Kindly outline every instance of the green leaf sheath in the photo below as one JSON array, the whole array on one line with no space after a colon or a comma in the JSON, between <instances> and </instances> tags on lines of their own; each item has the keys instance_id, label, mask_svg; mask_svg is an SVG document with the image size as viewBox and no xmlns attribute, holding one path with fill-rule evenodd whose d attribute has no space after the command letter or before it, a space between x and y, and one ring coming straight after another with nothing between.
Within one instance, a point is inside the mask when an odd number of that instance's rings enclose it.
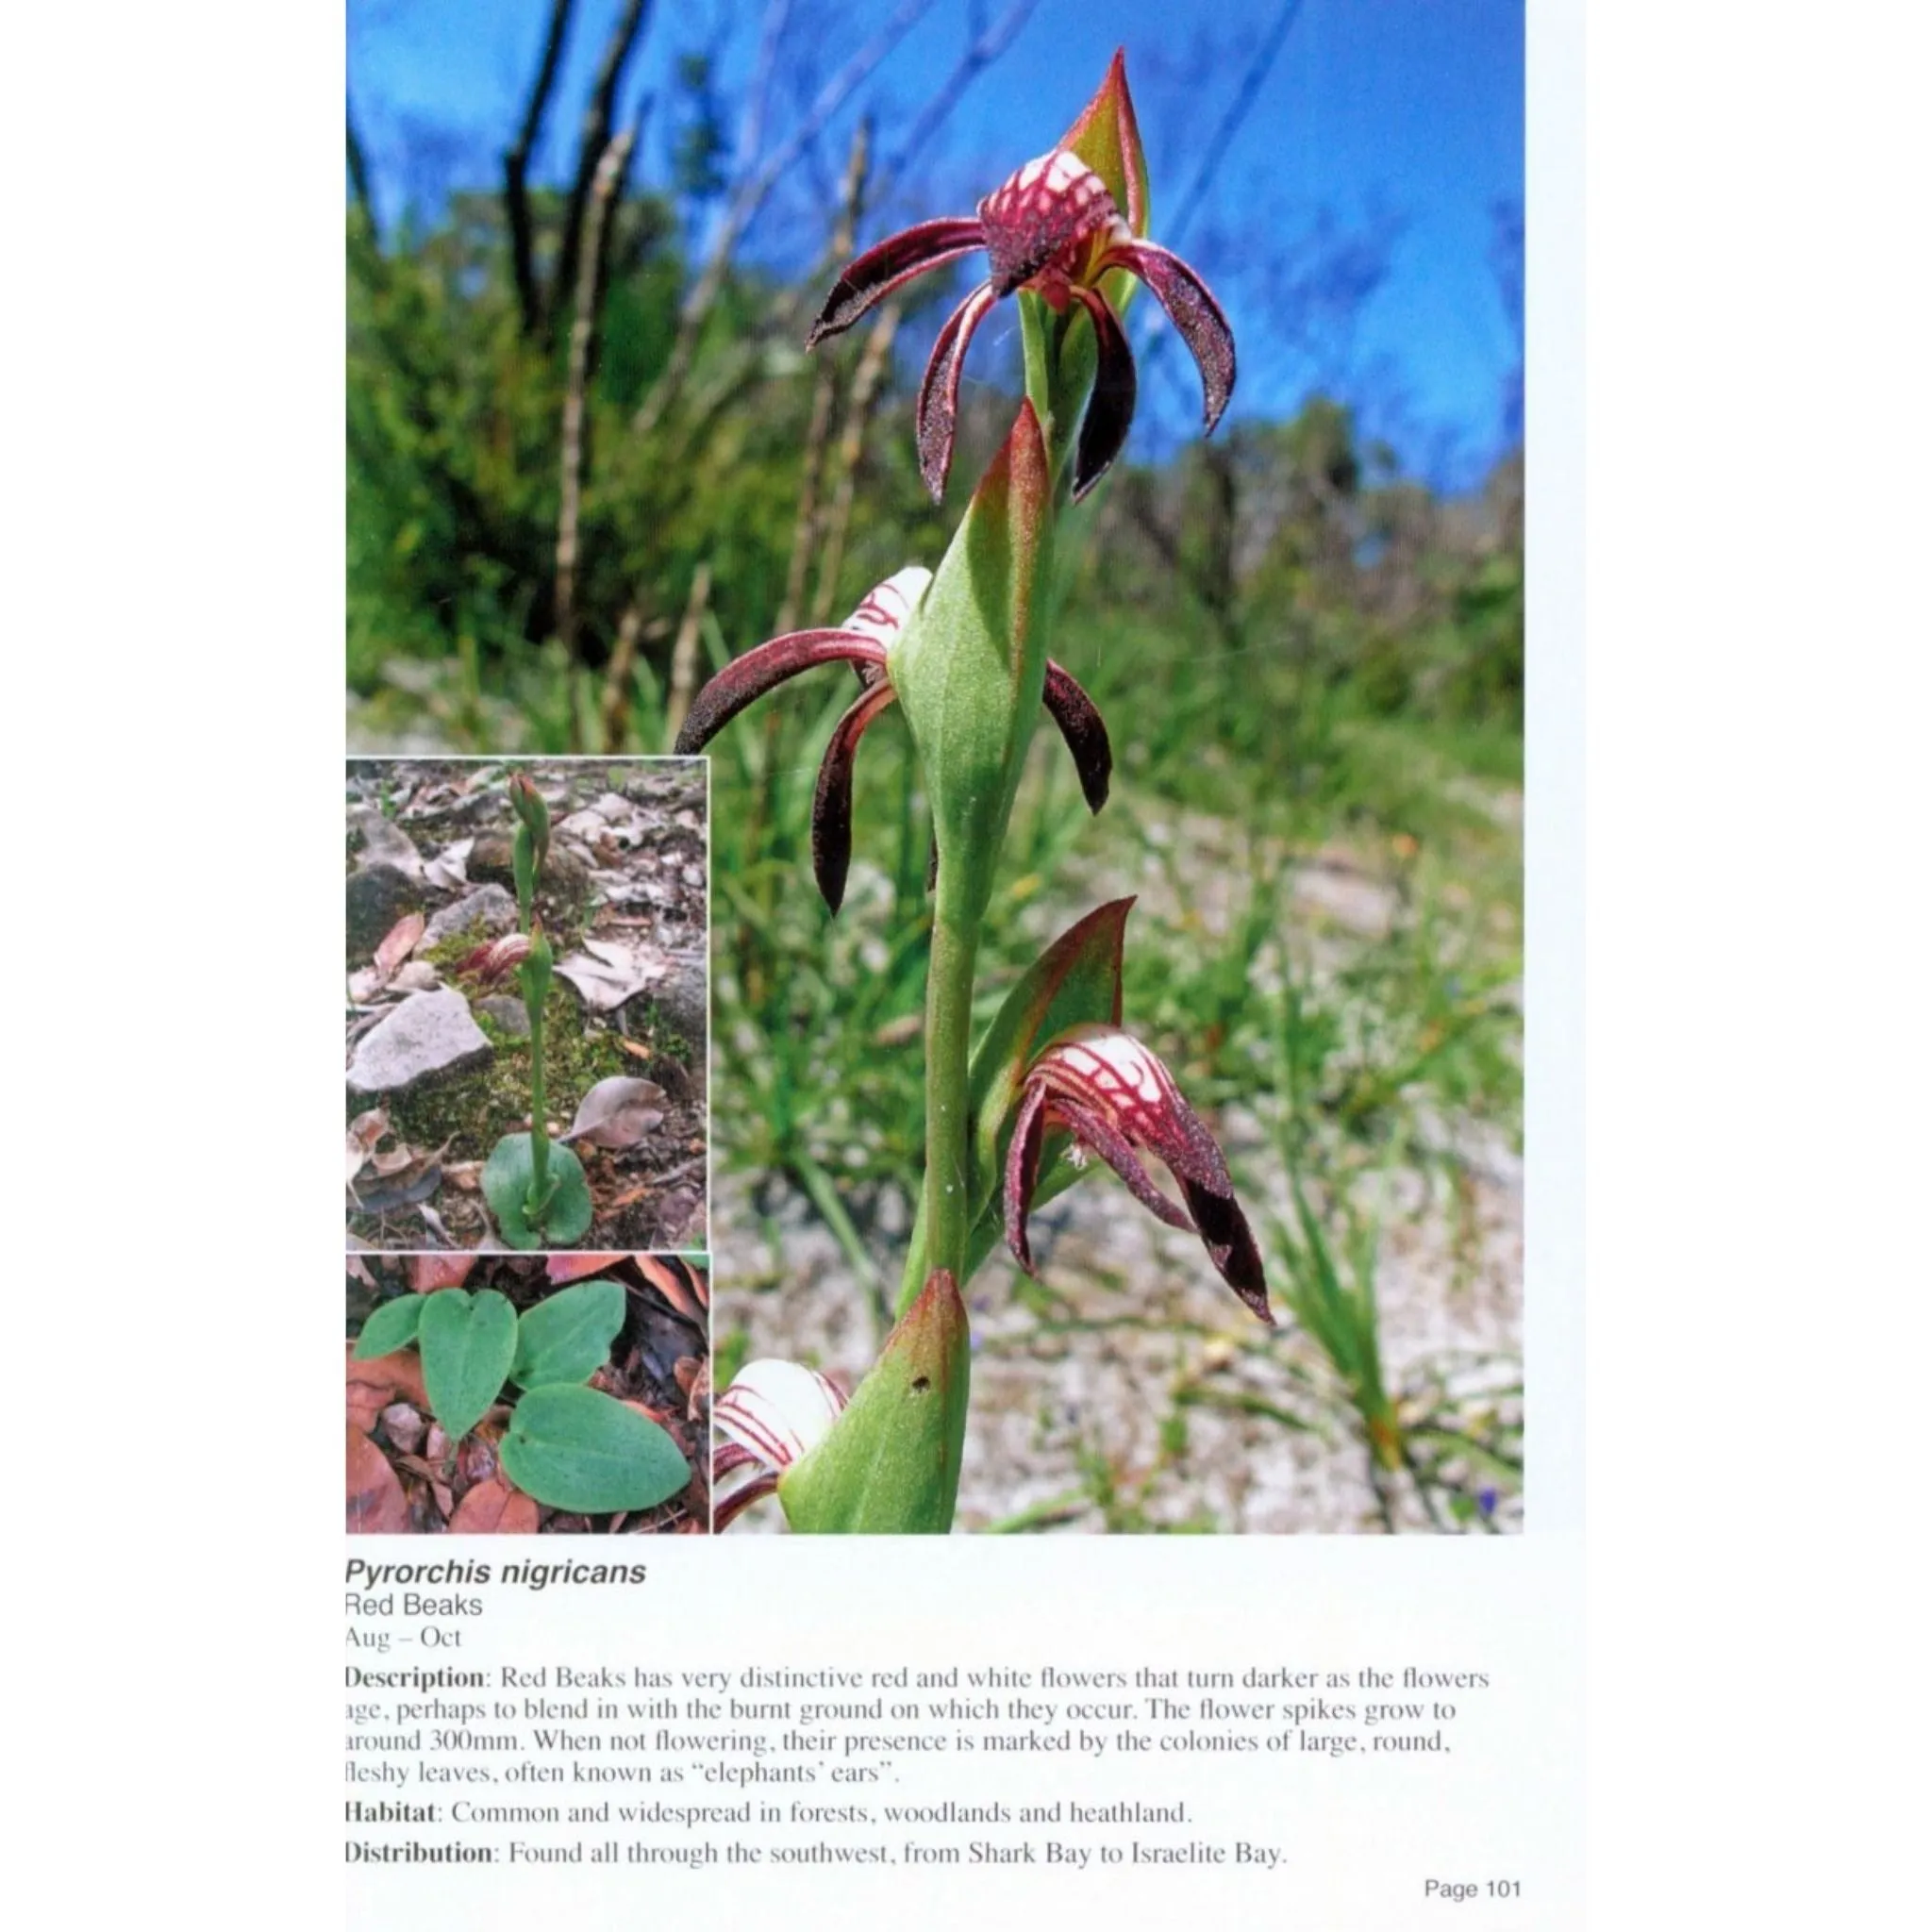
<instances>
[{"instance_id":1,"label":"green leaf sheath","mask_svg":"<svg viewBox=\"0 0 1932 1932\"><path fill-rule=\"evenodd\" d=\"M800 1533L942 1534L950 1530L957 1501L970 1384L967 1316L953 1275L938 1271L890 1335L878 1358L826 1437L781 1477L777 1491L791 1525Z\"/></svg>"},{"instance_id":2,"label":"green leaf sheath","mask_svg":"<svg viewBox=\"0 0 1932 1932\"><path fill-rule=\"evenodd\" d=\"M556 1191L551 1175L545 1077L545 1008L552 977L553 954L540 927L532 931L532 952L518 970L530 1026L531 1047L531 1124L530 1132L531 1183L525 1206L525 1219L541 1232Z\"/></svg>"},{"instance_id":3,"label":"green leaf sheath","mask_svg":"<svg viewBox=\"0 0 1932 1932\"><path fill-rule=\"evenodd\" d=\"M998 1188L1005 1140L1028 1064L1050 1041L1070 1026L1085 1023L1118 1024L1121 1016L1121 978L1124 921L1134 900L1126 897L1102 906L1058 937L1009 992L973 1054L967 1082L969 1152L966 1216L969 1232L956 1279L968 1283L999 1234ZM927 1261L928 1207L922 1198L901 1289L898 1311L902 1314L921 1291L932 1265L943 1265L942 1257Z\"/></svg>"},{"instance_id":4,"label":"green leaf sheath","mask_svg":"<svg viewBox=\"0 0 1932 1932\"><path fill-rule=\"evenodd\" d=\"M520 824L514 837L512 850L513 873L520 927L526 933L530 927L534 905L534 894L537 868L533 835L526 824Z\"/></svg>"}]
</instances>

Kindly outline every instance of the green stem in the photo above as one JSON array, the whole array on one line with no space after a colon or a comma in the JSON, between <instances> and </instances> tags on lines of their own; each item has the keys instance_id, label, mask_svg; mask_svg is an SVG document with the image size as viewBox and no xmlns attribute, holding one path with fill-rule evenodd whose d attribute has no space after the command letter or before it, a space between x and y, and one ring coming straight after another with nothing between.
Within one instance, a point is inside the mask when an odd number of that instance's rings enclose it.
<instances>
[{"instance_id":1,"label":"green stem","mask_svg":"<svg viewBox=\"0 0 1932 1932\"><path fill-rule=\"evenodd\" d=\"M968 1134L968 1073L970 1057L972 988L978 936L979 909L961 903L961 877L941 848L926 1003L926 1165L923 1274L943 1268L963 1279L973 1210Z\"/></svg>"},{"instance_id":2,"label":"green stem","mask_svg":"<svg viewBox=\"0 0 1932 1932\"><path fill-rule=\"evenodd\" d=\"M546 1122L547 1108L544 1071L544 1023L541 1000L526 996L525 1004L530 1024L532 1058L531 1087L532 1107L530 1139L532 1179L526 1201L526 1217L539 1231L553 1192L549 1178L549 1141Z\"/></svg>"}]
</instances>

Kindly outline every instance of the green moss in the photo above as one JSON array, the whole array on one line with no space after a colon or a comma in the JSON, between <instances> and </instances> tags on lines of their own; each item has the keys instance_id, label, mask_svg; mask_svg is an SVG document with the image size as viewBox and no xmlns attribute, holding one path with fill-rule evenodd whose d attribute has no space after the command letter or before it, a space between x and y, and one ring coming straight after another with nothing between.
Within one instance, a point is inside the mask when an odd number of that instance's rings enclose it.
<instances>
[{"instance_id":1,"label":"green moss","mask_svg":"<svg viewBox=\"0 0 1932 1932\"><path fill-rule=\"evenodd\" d=\"M475 1013L476 1021L496 1050L491 1063L455 1080L434 1086L389 1105L392 1128L412 1145L429 1149L448 1144L447 1158L483 1159L499 1138L517 1129L527 1117L530 1098L530 1040L510 1035L486 1013ZM554 987L545 1009L545 1074L551 1119L567 1124L587 1091L600 1080L631 1070L614 1034L601 1025L589 1025L580 1003L565 989Z\"/></svg>"},{"instance_id":2,"label":"green moss","mask_svg":"<svg viewBox=\"0 0 1932 1932\"><path fill-rule=\"evenodd\" d=\"M654 1002L640 1001L631 1009L636 1016L633 1025L634 1034L654 1052L689 1066L694 1064L698 1057L695 1048L669 1021Z\"/></svg>"},{"instance_id":3,"label":"green moss","mask_svg":"<svg viewBox=\"0 0 1932 1932\"><path fill-rule=\"evenodd\" d=\"M478 947L488 942L491 936L488 933L483 917L479 914L459 932L448 936L420 953L418 957L442 971L453 969Z\"/></svg>"}]
</instances>

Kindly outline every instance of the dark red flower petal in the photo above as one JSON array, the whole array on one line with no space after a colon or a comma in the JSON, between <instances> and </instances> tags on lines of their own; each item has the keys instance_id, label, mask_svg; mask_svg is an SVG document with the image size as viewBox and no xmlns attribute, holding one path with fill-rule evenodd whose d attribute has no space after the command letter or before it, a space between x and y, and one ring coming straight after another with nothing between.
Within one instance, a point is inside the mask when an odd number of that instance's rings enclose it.
<instances>
[{"instance_id":1,"label":"dark red flower petal","mask_svg":"<svg viewBox=\"0 0 1932 1932\"><path fill-rule=\"evenodd\" d=\"M1215 1189L1184 1177L1181 1186L1196 1226L1215 1268L1237 1294L1268 1326L1276 1324L1267 1298L1263 1265L1250 1227L1231 1191Z\"/></svg>"},{"instance_id":2,"label":"dark red flower petal","mask_svg":"<svg viewBox=\"0 0 1932 1932\"><path fill-rule=\"evenodd\" d=\"M1134 413L1137 395L1137 376L1131 349L1108 303L1098 291L1076 285L1071 292L1084 305L1093 326L1099 350L1095 386L1086 410L1077 449L1072 495L1076 502L1091 490L1116 459L1125 442Z\"/></svg>"},{"instance_id":3,"label":"dark red flower petal","mask_svg":"<svg viewBox=\"0 0 1932 1932\"><path fill-rule=\"evenodd\" d=\"M826 337L842 332L893 290L911 278L985 245L981 223L975 218L939 218L899 232L860 254L850 263L832 289L808 336L805 347L810 349Z\"/></svg>"},{"instance_id":4,"label":"dark red flower petal","mask_svg":"<svg viewBox=\"0 0 1932 1932\"><path fill-rule=\"evenodd\" d=\"M996 298L991 284L982 284L953 312L936 339L918 397L916 434L921 474L935 503L942 501L954 440L961 370L965 352L974 330Z\"/></svg>"},{"instance_id":5,"label":"dark red flower petal","mask_svg":"<svg viewBox=\"0 0 1932 1932\"><path fill-rule=\"evenodd\" d=\"M822 663L844 660L883 666L885 647L870 637L839 628L788 633L739 657L714 676L699 691L676 738L675 749L679 756L694 753L745 708L791 676Z\"/></svg>"},{"instance_id":6,"label":"dark red flower petal","mask_svg":"<svg viewBox=\"0 0 1932 1932\"><path fill-rule=\"evenodd\" d=\"M1076 765L1084 796L1092 813L1099 813L1109 793L1111 760L1110 744L1103 719L1083 688L1058 663L1048 660L1043 700Z\"/></svg>"},{"instance_id":7,"label":"dark red flower petal","mask_svg":"<svg viewBox=\"0 0 1932 1932\"><path fill-rule=\"evenodd\" d=\"M1043 1138L1047 1094L1042 1085L1029 1084L1024 1091L1015 1121L1005 1171L1003 1195L1005 1235L1008 1247L1023 1269L1030 1274L1034 1272L1026 1226L1027 1211L1037 1183Z\"/></svg>"},{"instance_id":8,"label":"dark red flower petal","mask_svg":"<svg viewBox=\"0 0 1932 1932\"><path fill-rule=\"evenodd\" d=\"M1121 243L1103 255L1096 270L1122 266L1139 277L1155 295L1185 341L1197 364L1204 387L1204 425L1210 433L1227 406L1236 377L1235 345L1231 330L1215 297L1192 269L1168 250L1149 242Z\"/></svg>"},{"instance_id":9,"label":"dark red flower petal","mask_svg":"<svg viewBox=\"0 0 1932 1932\"><path fill-rule=\"evenodd\" d=\"M1235 1196L1227 1167L1214 1138L1178 1091L1161 1061L1120 1029L1089 1025L1069 1029L1041 1053L1028 1074L1028 1085L1049 1091L1051 1115L1112 1165L1142 1202L1171 1225L1195 1228L1218 1272L1258 1318L1273 1325L1259 1253ZM1160 1194L1130 1150L1143 1148L1170 1170L1187 1201L1187 1213Z\"/></svg>"},{"instance_id":10,"label":"dark red flower petal","mask_svg":"<svg viewBox=\"0 0 1932 1932\"><path fill-rule=\"evenodd\" d=\"M1057 1095L1050 1106L1053 1117L1065 1125L1080 1142L1104 1158L1140 1201L1163 1223L1177 1229L1194 1231L1195 1224L1185 1210L1169 1199L1153 1181L1125 1136L1106 1115Z\"/></svg>"},{"instance_id":11,"label":"dark red flower petal","mask_svg":"<svg viewBox=\"0 0 1932 1932\"><path fill-rule=\"evenodd\" d=\"M811 846L815 877L829 910L836 915L841 906L850 860L854 764L859 741L873 720L894 701L894 692L882 676L865 690L836 725L820 768L811 814Z\"/></svg>"},{"instance_id":12,"label":"dark red flower petal","mask_svg":"<svg viewBox=\"0 0 1932 1932\"><path fill-rule=\"evenodd\" d=\"M755 1478L735 1489L726 1496L714 1497L712 1525L714 1533L722 1533L743 1510L775 1492L779 1475L774 1471L765 1471Z\"/></svg>"}]
</instances>

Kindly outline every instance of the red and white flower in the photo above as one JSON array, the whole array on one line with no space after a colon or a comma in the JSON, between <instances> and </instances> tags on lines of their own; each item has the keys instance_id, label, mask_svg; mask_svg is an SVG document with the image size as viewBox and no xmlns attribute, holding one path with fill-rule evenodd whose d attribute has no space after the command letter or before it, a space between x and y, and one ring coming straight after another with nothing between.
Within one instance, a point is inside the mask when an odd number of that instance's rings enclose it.
<instances>
[{"instance_id":1,"label":"red and white flower","mask_svg":"<svg viewBox=\"0 0 1932 1932\"><path fill-rule=\"evenodd\" d=\"M1116 1026L1086 1024L1060 1033L1031 1061L1022 1085L1004 1176L1005 1227L1008 1246L1024 1269L1034 1272L1025 1220L1039 1178L1046 1135L1058 1129L1108 1162L1140 1201L1168 1225L1198 1232L1217 1271L1254 1314L1273 1326L1260 1255L1234 1192L1225 1161L1213 1138L1179 1092L1163 1063L1145 1047ZM1180 1189L1186 1208L1173 1202L1152 1180L1136 1149L1146 1151L1166 1166Z\"/></svg>"},{"instance_id":2,"label":"red and white flower","mask_svg":"<svg viewBox=\"0 0 1932 1932\"><path fill-rule=\"evenodd\" d=\"M778 1358L764 1358L746 1363L713 1407L712 1419L718 1442L713 1454L714 1529L722 1532L744 1508L774 1492L782 1474L822 1441L846 1406L846 1396L829 1378L802 1365ZM738 1476L744 1477L718 1495L717 1487Z\"/></svg>"},{"instance_id":3,"label":"red and white flower","mask_svg":"<svg viewBox=\"0 0 1932 1932\"><path fill-rule=\"evenodd\" d=\"M841 626L782 635L735 658L697 693L674 747L680 756L695 753L745 708L791 677L821 664L841 661L852 663L864 689L837 724L823 758L812 808L811 841L815 875L826 906L836 914L841 903L850 862L853 775L858 745L870 725L895 699L886 670L887 647L924 596L932 573L911 565L874 588ZM1112 757L1104 723L1087 693L1062 667L1048 661L1043 700L1075 761L1087 804L1096 813L1107 801Z\"/></svg>"},{"instance_id":4,"label":"red and white flower","mask_svg":"<svg viewBox=\"0 0 1932 1932\"><path fill-rule=\"evenodd\" d=\"M1091 322L1098 352L1097 374L1075 455L1073 494L1076 501L1097 483L1123 448L1136 406L1137 379L1131 349L1102 284L1110 272L1124 272L1151 290L1194 358L1202 380L1205 427L1210 433L1227 406L1236 375L1235 345L1225 316L1200 275L1172 252L1145 240L1144 163L1119 57L1100 94L1058 148L1028 162L980 202L974 216L934 219L901 231L858 256L835 284L807 339L808 348L848 328L886 296L916 276L983 249L990 274L951 314L935 341L918 398L917 437L922 475L935 501L941 499L953 447L962 361L974 333L996 301L1022 290L1036 291L1058 315L1077 303ZM1104 112L1118 131L1128 207L1123 208L1101 175L1073 150L1090 125Z\"/></svg>"}]
</instances>

